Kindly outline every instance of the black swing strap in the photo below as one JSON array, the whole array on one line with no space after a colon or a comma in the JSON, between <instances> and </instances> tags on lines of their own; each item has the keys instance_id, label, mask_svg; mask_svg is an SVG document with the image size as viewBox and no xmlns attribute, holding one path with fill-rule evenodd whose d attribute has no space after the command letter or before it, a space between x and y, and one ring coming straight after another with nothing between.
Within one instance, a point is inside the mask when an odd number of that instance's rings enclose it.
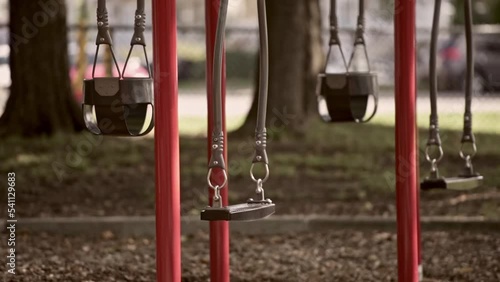
<instances>
[{"instance_id":1,"label":"black swing strap","mask_svg":"<svg viewBox=\"0 0 500 282\"><path fill-rule=\"evenodd\" d=\"M92 77L93 79L95 76L95 70L97 62L98 53L101 45L108 45L116 68L118 72L119 77L121 77L121 73L112 46L112 40L110 32L109 23L109 19L108 12L106 6L106 0L98 0L97 14L97 18L98 34L96 40L96 44L97 46L93 64Z\"/></svg>"},{"instance_id":2,"label":"black swing strap","mask_svg":"<svg viewBox=\"0 0 500 282\"><path fill-rule=\"evenodd\" d=\"M137 9L135 13L134 32L131 40L130 47L124 66L123 73L123 77L125 78L126 69L134 46L138 45L142 45L147 67L149 78L151 78L151 73L149 61L146 49L146 45L145 34L144 34L146 27L145 1L146 0L137 0Z\"/></svg>"}]
</instances>

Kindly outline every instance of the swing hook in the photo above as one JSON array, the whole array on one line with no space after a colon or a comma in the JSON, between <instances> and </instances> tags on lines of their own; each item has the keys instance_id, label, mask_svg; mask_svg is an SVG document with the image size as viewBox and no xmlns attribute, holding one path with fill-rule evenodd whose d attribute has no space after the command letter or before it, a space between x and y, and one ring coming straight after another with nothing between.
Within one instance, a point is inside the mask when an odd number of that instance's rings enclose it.
<instances>
[{"instance_id":1,"label":"swing hook","mask_svg":"<svg viewBox=\"0 0 500 282\"><path fill-rule=\"evenodd\" d=\"M431 154L430 151L431 149L434 145L428 145L427 145L425 149L425 152L426 160L432 164L433 163L437 164L437 163L441 161L444 155L444 153L443 149L441 145L435 145L435 146L438 148L438 152L439 152L438 156L434 158L431 158Z\"/></svg>"},{"instance_id":2,"label":"swing hook","mask_svg":"<svg viewBox=\"0 0 500 282\"><path fill-rule=\"evenodd\" d=\"M219 189L219 190L226 185L228 180L228 176L226 170L224 169L222 169L223 174L224 178L224 180L222 184L218 185L214 185L211 180L212 174L213 169L211 168L210 168L207 175L207 182L210 188L214 189L215 190Z\"/></svg>"},{"instance_id":3,"label":"swing hook","mask_svg":"<svg viewBox=\"0 0 500 282\"><path fill-rule=\"evenodd\" d=\"M263 184L264 183L268 180L270 173L269 165L268 164L264 164L266 173L264 178L263 179L261 178L257 179L254 174L253 171L256 163L252 163L250 171L250 175L252 180L257 183L259 183L260 180Z\"/></svg>"},{"instance_id":4,"label":"swing hook","mask_svg":"<svg viewBox=\"0 0 500 282\"><path fill-rule=\"evenodd\" d=\"M476 154L477 152L477 147L475 143L476 142L463 142L461 146L460 152L459 154L462 159L467 161L468 160L472 160ZM465 144L471 144L472 148L472 152L470 153L465 153Z\"/></svg>"}]
</instances>

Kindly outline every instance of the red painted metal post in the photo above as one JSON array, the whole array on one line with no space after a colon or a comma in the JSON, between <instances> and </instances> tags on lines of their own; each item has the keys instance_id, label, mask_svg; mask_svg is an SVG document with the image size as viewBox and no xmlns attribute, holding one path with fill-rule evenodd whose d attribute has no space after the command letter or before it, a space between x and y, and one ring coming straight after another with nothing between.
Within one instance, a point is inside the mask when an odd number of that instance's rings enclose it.
<instances>
[{"instance_id":1,"label":"red painted metal post","mask_svg":"<svg viewBox=\"0 0 500 282\"><path fill-rule=\"evenodd\" d=\"M415 16L416 8L416 0L396 0L395 11L395 73L396 93L395 97L396 103L396 173L397 177L396 186L397 208L398 256L398 282L419 282L419 212L418 201L417 146L416 111L416 20Z\"/></svg>"},{"instance_id":2,"label":"red painted metal post","mask_svg":"<svg viewBox=\"0 0 500 282\"><path fill-rule=\"evenodd\" d=\"M230 282L229 265L229 256L230 252L229 247L229 223L224 220L219 222L210 222L210 273L211 281L216 282ZM213 126L213 89L212 85L215 38L219 11L220 0L205 0L206 34L206 72L208 111L208 136L211 137ZM225 121L225 92L226 81L225 70L225 54L224 57L222 81L222 86L223 120ZM228 205L228 184L221 191L222 201L224 205ZM223 129L225 138L224 143L224 153L227 165L227 135L225 122L224 123ZM211 149L210 138L207 138L208 142L208 159L210 159ZM213 191L209 188L210 203L212 203ZM222 179L217 179L214 181L220 183Z\"/></svg>"},{"instance_id":3,"label":"red painted metal post","mask_svg":"<svg viewBox=\"0 0 500 282\"><path fill-rule=\"evenodd\" d=\"M155 151L156 173L156 226L157 282L181 282L181 249L180 200L179 138L178 117L177 47L176 0L153 0L153 28L154 50L154 75L155 97Z\"/></svg>"}]
</instances>

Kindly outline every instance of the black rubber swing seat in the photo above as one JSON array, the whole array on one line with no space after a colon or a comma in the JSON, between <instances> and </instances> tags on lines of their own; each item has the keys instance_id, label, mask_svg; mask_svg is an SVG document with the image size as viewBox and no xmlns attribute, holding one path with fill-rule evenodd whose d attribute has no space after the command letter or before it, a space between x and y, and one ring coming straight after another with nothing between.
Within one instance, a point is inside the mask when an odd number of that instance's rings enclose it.
<instances>
[{"instance_id":1,"label":"black rubber swing seat","mask_svg":"<svg viewBox=\"0 0 500 282\"><path fill-rule=\"evenodd\" d=\"M275 210L275 204L268 202L248 202L242 204L232 205L225 207L220 208L212 207L208 207L201 211L201 220L210 221L252 221L262 219L274 214Z\"/></svg>"},{"instance_id":2,"label":"black rubber swing seat","mask_svg":"<svg viewBox=\"0 0 500 282\"><path fill-rule=\"evenodd\" d=\"M96 78L84 81L84 98L83 111L85 123L88 130L97 135L132 136L143 136L150 132L154 126L153 109L154 111L153 98L153 78L127 78L121 79L117 77L104 77L102 78Z\"/></svg>"},{"instance_id":3,"label":"black rubber swing seat","mask_svg":"<svg viewBox=\"0 0 500 282\"><path fill-rule=\"evenodd\" d=\"M440 178L434 179L426 178L421 184L421 190L445 190L466 191L471 190L477 188L483 184L483 176L478 174L473 176L462 177Z\"/></svg>"},{"instance_id":4,"label":"black rubber swing seat","mask_svg":"<svg viewBox=\"0 0 500 282\"><path fill-rule=\"evenodd\" d=\"M376 73L366 72L352 72L348 73L330 74L323 73L318 76L318 85L317 94L325 99L328 111L328 116L322 116L323 120L330 122L352 122L367 121L371 119L375 113L378 101L378 81ZM365 119L370 95L375 98L375 108L373 113L369 117Z\"/></svg>"}]
</instances>

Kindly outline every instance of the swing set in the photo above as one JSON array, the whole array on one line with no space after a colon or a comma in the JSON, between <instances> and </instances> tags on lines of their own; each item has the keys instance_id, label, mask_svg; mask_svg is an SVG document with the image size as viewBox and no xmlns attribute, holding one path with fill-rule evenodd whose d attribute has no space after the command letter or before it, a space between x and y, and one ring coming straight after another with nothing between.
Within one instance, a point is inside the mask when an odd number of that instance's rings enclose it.
<instances>
[{"instance_id":1,"label":"swing set","mask_svg":"<svg viewBox=\"0 0 500 282\"><path fill-rule=\"evenodd\" d=\"M150 70L144 33L146 24L145 0L137 0L133 36L124 69L120 70L113 51L105 0L98 0L97 17L98 29L94 67L101 45L109 45L119 77L93 77L84 81L84 94L83 113L86 126L93 134L120 136L144 136L155 127L156 186L157 282L181 281L180 198L177 61L176 24L176 0L153 0L154 76ZM229 282L229 221L246 221L263 219L275 213L275 203L264 195L264 184L270 176L269 161L267 151L266 114L267 110L269 63L266 0L257 0L260 42L260 79L258 95L258 108L252 165L249 178L256 184L255 196L244 203L228 205L228 182L225 117L225 73L224 35L229 0L205 0L206 14L207 78L208 124L208 165L207 182L209 189L208 207L201 209L200 218L210 223L210 262L211 282ZM396 173L401 176L396 183L398 250L398 280L406 282L420 281L422 276L420 246L419 199L417 159L416 90L415 0L396 0L395 33ZM359 0L359 12L354 40L354 50L348 62L345 58L340 40L335 0L331 0L329 49L324 71L318 76L317 92L319 113L323 121L330 123L345 122L367 123L376 115L378 100L378 87L377 74L371 70L364 36L365 28L365 0ZM471 0L465 1L465 8L467 52L466 107L464 117L464 129L460 154L465 163L464 171L457 177L446 178L439 176L438 165L443 156L438 124L436 59L441 0L435 0L430 59L430 89L431 113L426 158L431 165L430 175L419 185L422 190L444 189L453 190L470 190L482 185L483 177L474 171L472 161L477 149L472 128L472 84L474 65ZM147 78L131 78L126 76L126 68L133 47L142 46L150 74ZM345 71L332 71L330 63L340 60ZM254 173L254 166L264 166L265 176L257 177ZM368 111L370 97L374 102L373 110ZM338 50L341 58L333 56ZM361 60L363 67L356 66Z\"/></svg>"}]
</instances>

